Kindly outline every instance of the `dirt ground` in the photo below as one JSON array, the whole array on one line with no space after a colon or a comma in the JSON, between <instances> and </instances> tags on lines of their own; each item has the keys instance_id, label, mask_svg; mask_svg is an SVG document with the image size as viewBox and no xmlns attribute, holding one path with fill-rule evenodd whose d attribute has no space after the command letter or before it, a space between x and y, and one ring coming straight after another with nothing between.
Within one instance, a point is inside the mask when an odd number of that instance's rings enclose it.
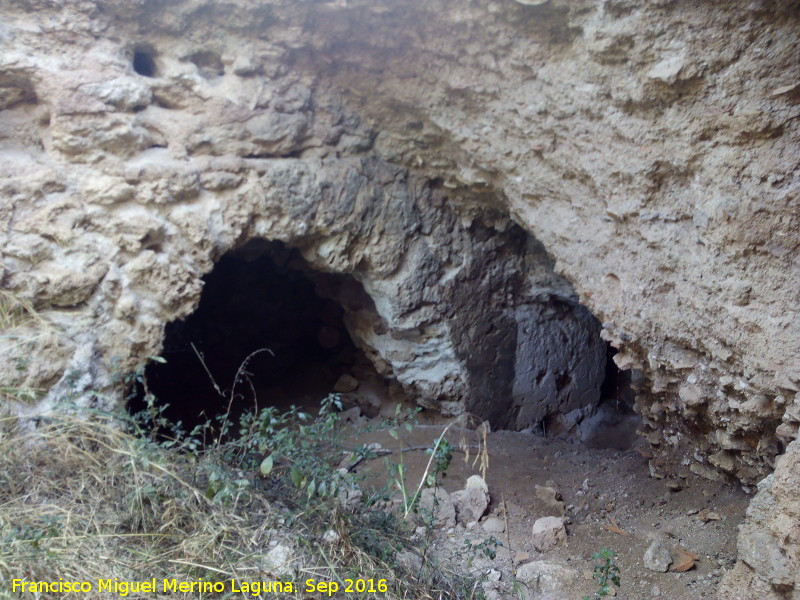
<instances>
[{"instance_id":1,"label":"dirt ground","mask_svg":"<svg viewBox=\"0 0 800 600\"><path fill-rule=\"evenodd\" d=\"M549 438L533 433L501 431L487 433L488 465L485 474L492 501L482 521L496 516L503 524L504 531L491 534L503 543L496 560L474 563L497 579L495 598L518 597L520 588L513 592L513 577L526 562L545 561L568 568L556 583L545 581L537 592L535 583L527 585L527 597L552 600L578 600L598 589L592 578L593 554L605 547L617 553L622 585L615 595L621 600L682 599L712 598L723 572L735 563L737 526L743 521L749 497L740 487L709 481L692 474L671 479L652 477L646 450L635 434L635 420L632 416L605 430L601 429L591 446L574 440ZM402 458L410 482L417 484L429 459L423 450L399 452L402 448L431 447L446 425L423 423L408 431L399 427L397 440L386 431L376 431L353 438L353 444L378 443L382 449L395 451L387 457L395 463ZM475 459L481 436L477 431L452 425L446 435L451 444L470 446L468 465L466 451L456 451L442 486L451 493L463 488L468 476L481 473ZM537 486L553 488L563 502L568 537L565 543L542 554L533 547L531 528L537 518L558 513L558 503L544 501L548 492L537 493ZM692 566L684 572L655 572L645 567L644 556L651 543L658 539L673 553L674 565ZM480 522L470 528L459 525L441 530L442 543L462 547L464 538L480 541L490 537ZM370 465L358 467L386 479L384 462L376 459ZM696 560L686 559L694 553Z\"/></svg>"}]
</instances>

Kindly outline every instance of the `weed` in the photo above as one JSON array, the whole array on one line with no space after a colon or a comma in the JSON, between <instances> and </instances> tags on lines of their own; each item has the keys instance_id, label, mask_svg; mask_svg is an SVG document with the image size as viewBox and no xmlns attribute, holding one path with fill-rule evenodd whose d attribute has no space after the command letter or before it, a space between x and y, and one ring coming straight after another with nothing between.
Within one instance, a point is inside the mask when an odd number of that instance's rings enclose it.
<instances>
[{"instance_id":1,"label":"weed","mask_svg":"<svg viewBox=\"0 0 800 600\"><path fill-rule=\"evenodd\" d=\"M620 570L615 561L617 554L610 550L603 548L591 557L598 561L593 570L593 576L597 583L598 587L591 598L588 596L584 596L583 600L598 600L605 597L611 593L610 585L620 586Z\"/></svg>"},{"instance_id":2,"label":"weed","mask_svg":"<svg viewBox=\"0 0 800 600\"><path fill-rule=\"evenodd\" d=\"M120 379L144 389L144 409L135 416L84 411L79 418L69 411L38 416L36 429L11 418L0 420L0 578L34 580L68 579L92 581L99 578L135 581L158 577L216 580L274 576L266 556L275 543L288 545L307 578L342 582L348 578L388 580L387 600L418 598L479 599L481 577L457 571L449 557L437 557L428 547L433 526L429 521L425 540L414 536L418 521L408 518L415 511L423 488L437 488L452 459L453 449L443 431L427 452L429 457L423 476L412 484L400 464L391 483L405 498L397 511L382 493L358 490L359 474L341 466L344 430L337 415L343 406L336 395L326 399L315 416L294 407L283 413L272 407L246 413L234 424L228 412L189 431L165 418L165 408L150 392L141 371ZM471 567L474 556L494 557L495 541L463 547L457 554ZM379 456L372 448L364 445L351 452L347 465ZM388 426L410 428L413 416L398 413ZM399 555L421 556L421 567L401 562ZM243 366L234 385L246 379Z\"/></svg>"}]
</instances>

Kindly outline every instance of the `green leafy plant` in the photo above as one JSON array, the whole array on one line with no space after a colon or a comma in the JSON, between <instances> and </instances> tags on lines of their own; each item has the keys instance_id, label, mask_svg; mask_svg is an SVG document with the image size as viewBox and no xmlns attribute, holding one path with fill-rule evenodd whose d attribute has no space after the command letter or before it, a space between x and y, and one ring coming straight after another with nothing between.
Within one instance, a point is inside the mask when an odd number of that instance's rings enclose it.
<instances>
[{"instance_id":1,"label":"green leafy plant","mask_svg":"<svg viewBox=\"0 0 800 600\"><path fill-rule=\"evenodd\" d=\"M448 425L437 438L432 447L426 450L429 457L424 473L414 493L409 495L402 460L396 472L395 484L402 494L402 501L403 517L407 518L411 512L416 512L418 502L424 488L438 487L439 478L446 476L446 471L452 459L453 447L444 436L451 425Z\"/></svg>"},{"instance_id":2,"label":"green leafy plant","mask_svg":"<svg viewBox=\"0 0 800 600\"><path fill-rule=\"evenodd\" d=\"M598 587L591 598L585 595L582 600L599 600L609 595L611 590L611 585L618 587L620 586L620 570L615 561L618 555L611 550L603 548L591 557L597 561L594 567L593 572L593 576L597 583Z\"/></svg>"}]
</instances>

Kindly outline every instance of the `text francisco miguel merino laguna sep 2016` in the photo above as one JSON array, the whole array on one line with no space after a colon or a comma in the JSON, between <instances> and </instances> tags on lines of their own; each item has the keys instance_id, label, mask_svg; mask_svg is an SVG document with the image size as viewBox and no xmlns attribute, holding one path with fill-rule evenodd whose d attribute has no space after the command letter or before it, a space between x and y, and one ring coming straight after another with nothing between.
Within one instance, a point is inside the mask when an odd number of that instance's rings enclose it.
<instances>
[{"instance_id":1,"label":"text francisco miguel merino laguna sep 2016","mask_svg":"<svg viewBox=\"0 0 800 600\"><path fill-rule=\"evenodd\" d=\"M297 591L314 592L330 596L338 592L359 594L368 593L385 593L388 588L386 579L346 579L341 582L306 579L301 585L290 581L247 581L232 579L225 581L206 581L201 578L190 581L184 581L174 578L152 579L141 581L121 581L117 578L101 579L90 581L67 581L60 578L56 581L27 581L20 579L12 579L12 592L22 592L56 594L104 592L124 597L132 593L221 593L228 592L248 594L254 597L264 593L293 593Z\"/></svg>"}]
</instances>

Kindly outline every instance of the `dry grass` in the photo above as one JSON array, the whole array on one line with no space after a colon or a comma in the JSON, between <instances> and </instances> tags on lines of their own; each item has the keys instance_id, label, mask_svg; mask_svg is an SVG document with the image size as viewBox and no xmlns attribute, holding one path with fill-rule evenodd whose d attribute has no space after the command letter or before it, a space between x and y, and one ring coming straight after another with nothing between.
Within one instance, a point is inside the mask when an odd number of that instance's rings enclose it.
<instances>
[{"instance_id":1,"label":"dry grass","mask_svg":"<svg viewBox=\"0 0 800 600\"><path fill-rule=\"evenodd\" d=\"M127 432L118 419L104 414L78 418L63 414L40 417L35 424L11 419L0 420L0 586L19 578L28 581L91 581L113 578L126 581L172 578L185 581L227 581L257 581L288 580L270 568L267 556L276 542L293 547L295 594L266 594L262 597L306 598L302 584L307 578L340 582L349 577L388 579L389 593L379 595L388 600L415 599L474 598L475 582L427 565L425 571L437 575L423 580L395 563L395 551L409 548L405 527L384 511L343 511L336 500L303 503L297 495L273 478L267 481L234 470L227 473L231 481L249 482L222 502L206 497L210 475L226 468L213 452L205 455L170 449ZM127 598L201 598L254 597L227 591L223 594L186 593L130 594ZM44 598L64 596L25 592L21 595L0 589L0 598ZM321 540L327 530L336 530L340 539L333 544ZM67 596L87 598L116 597L97 592ZM347 598L374 597L369 594L347 594Z\"/></svg>"},{"instance_id":2,"label":"dry grass","mask_svg":"<svg viewBox=\"0 0 800 600\"><path fill-rule=\"evenodd\" d=\"M5 419L0 444L0 571L5 582L14 578L51 581L60 577L74 582L111 578L134 581L158 577L176 577L180 579L246 577L263 570L263 557L275 532L269 528L269 505L255 494L239 498L230 505L213 504L201 493L200 471L191 457L170 453L123 431L109 416L84 420L62 416L43 418L38 428L26 430L13 420ZM39 597L32 593L22 597Z\"/></svg>"},{"instance_id":3,"label":"dry grass","mask_svg":"<svg viewBox=\"0 0 800 600\"><path fill-rule=\"evenodd\" d=\"M53 325L38 312L30 301L8 290L0 290L0 349L6 371L0 383L0 401L15 403L32 404L40 397L43 391L24 384L29 355L34 352L37 345L51 343L55 332ZM9 368L12 364L16 367Z\"/></svg>"},{"instance_id":4,"label":"dry grass","mask_svg":"<svg viewBox=\"0 0 800 600\"><path fill-rule=\"evenodd\" d=\"M0 331L12 329L32 323L44 323L43 319L38 313L30 302L7 290L0 290Z\"/></svg>"}]
</instances>

